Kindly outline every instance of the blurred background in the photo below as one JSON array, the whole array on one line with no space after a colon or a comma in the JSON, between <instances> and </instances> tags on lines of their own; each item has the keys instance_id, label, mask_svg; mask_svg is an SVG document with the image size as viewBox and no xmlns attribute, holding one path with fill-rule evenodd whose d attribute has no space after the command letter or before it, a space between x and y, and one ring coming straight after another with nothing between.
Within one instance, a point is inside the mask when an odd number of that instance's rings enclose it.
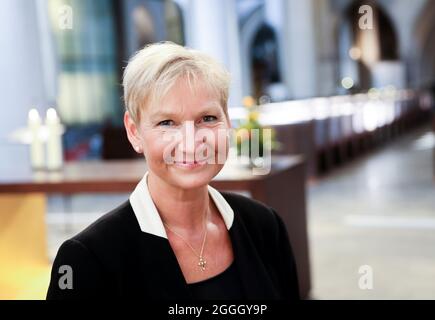
<instances>
[{"instance_id":1,"label":"blurred background","mask_svg":"<svg viewBox=\"0 0 435 320\"><path fill-rule=\"evenodd\" d=\"M234 174L222 177L222 188L240 192L274 206L282 206L292 242L298 255L304 299L435 299L435 164L433 156L435 141L435 1L425 0L303 0L2 0L0 14L0 156L0 299L40 299L45 297L51 263L61 243L125 200L143 172L140 162L127 141L123 126L122 73L130 56L146 44L166 40L207 52L223 63L232 74L229 107L233 127L243 126L254 104L257 113L254 118L261 126L273 128L280 146L272 152L280 180L268 186L264 194L233 188ZM55 109L62 125L61 146L62 164L54 170L32 167L29 110L36 109L43 119L49 108ZM272 197L275 192L284 192L280 200ZM249 177L240 175L240 180L249 181Z\"/></svg>"}]
</instances>

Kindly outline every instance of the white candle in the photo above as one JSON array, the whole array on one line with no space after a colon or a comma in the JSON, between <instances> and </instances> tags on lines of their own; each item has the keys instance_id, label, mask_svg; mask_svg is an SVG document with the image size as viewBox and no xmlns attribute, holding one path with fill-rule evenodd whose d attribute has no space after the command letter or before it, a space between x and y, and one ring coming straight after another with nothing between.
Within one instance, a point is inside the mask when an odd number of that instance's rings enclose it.
<instances>
[{"instance_id":1,"label":"white candle","mask_svg":"<svg viewBox=\"0 0 435 320\"><path fill-rule=\"evenodd\" d=\"M45 121L47 129L48 134L47 139L47 170L56 170L61 168L63 163L62 138L62 127L58 116L55 109L49 108L46 113L46 119Z\"/></svg>"},{"instance_id":2,"label":"white candle","mask_svg":"<svg viewBox=\"0 0 435 320\"><path fill-rule=\"evenodd\" d=\"M31 133L32 138L30 148L30 156L31 164L32 168L37 169L43 169L45 164L44 150L44 146L43 141L41 137L41 119L39 114L36 109L31 109L28 114L28 126Z\"/></svg>"}]
</instances>

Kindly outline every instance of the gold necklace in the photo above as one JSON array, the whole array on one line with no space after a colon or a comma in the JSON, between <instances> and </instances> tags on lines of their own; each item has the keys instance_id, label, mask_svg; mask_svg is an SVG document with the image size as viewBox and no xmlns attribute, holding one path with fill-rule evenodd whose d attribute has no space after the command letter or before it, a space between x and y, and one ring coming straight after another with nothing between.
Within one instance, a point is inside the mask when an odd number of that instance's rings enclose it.
<instances>
[{"instance_id":1,"label":"gold necklace","mask_svg":"<svg viewBox=\"0 0 435 320\"><path fill-rule=\"evenodd\" d=\"M207 235L207 227L205 223L206 217L205 217L207 214L204 217L204 227L205 231L204 232L204 236L201 248L199 255L198 255L193 247L189 244L187 240L178 233L170 228L168 224L164 221L163 223L168 229L176 235L180 237L191 249L194 253L199 259L199 261L197 265L201 268L201 271L204 271L206 267L206 263L207 263L203 256L203 252L206 239ZM207 213L209 212L208 208Z\"/></svg>"}]
</instances>

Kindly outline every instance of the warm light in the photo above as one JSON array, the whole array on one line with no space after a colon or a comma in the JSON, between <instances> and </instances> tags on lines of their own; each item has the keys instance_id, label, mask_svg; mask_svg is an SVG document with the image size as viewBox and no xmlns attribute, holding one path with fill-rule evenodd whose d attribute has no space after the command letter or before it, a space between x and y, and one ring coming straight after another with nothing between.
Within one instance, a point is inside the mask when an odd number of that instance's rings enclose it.
<instances>
[{"instance_id":1,"label":"warm light","mask_svg":"<svg viewBox=\"0 0 435 320\"><path fill-rule=\"evenodd\" d=\"M311 104L312 112L314 119L319 120L326 119L329 117L330 109L329 111L330 104L329 99L325 98L313 98Z\"/></svg>"},{"instance_id":2,"label":"warm light","mask_svg":"<svg viewBox=\"0 0 435 320\"><path fill-rule=\"evenodd\" d=\"M353 130L357 133L361 133L365 130L364 129L363 108L361 106L355 113L352 119Z\"/></svg>"},{"instance_id":3,"label":"warm light","mask_svg":"<svg viewBox=\"0 0 435 320\"><path fill-rule=\"evenodd\" d=\"M354 108L353 104L349 102L346 102L341 105L341 115L345 116L349 116L353 114L354 112Z\"/></svg>"},{"instance_id":4,"label":"warm light","mask_svg":"<svg viewBox=\"0 0 435 320\"><path fill-rule=\"evenodd\" d=\"M379 111L377 107L378 105L374 102L369 102L364 105L363 114L363 125L366 131L373 131L377 128L378 124L378 113Z\"/></svg>"},{"instance_id":5,"label":"warm light","mask_svg":"<svg viewBox=\"0 0 435 320\"><path fill-rule=\"evenodd\" d=\"M255 100L254 98L250 96L247 96L243 98L242 102L243 106L248 107L246 108L250 108L254 106L255 104Z\"/></svg>"},{"instance_id":6,"label":"warm light","mask_svg":"<svg viewBox=\"0 0 435 320\"><path fill-rule=\"evenodd\" d=\"M352 60L359 60L361 57L361 50L357 47L352 47L349 51L349 55Z\"/></svg>"},{"instance_id":7,"label":"warm light","mask_svg":"<svg viewBox=\"0 0 435 320\"><path fill-rule=\"evenodd\" d=\"M46 112L46 122L49 123L59 123L59 121L60 121L56 111L54 108L48 108Z\"/></svg>"},{"instance_id":8,"label":"warm light","mask_svg":"<svg viewBox=\"0 0 435 320\"><path fill-rule=\"evenodd\" d=\"M343 88L348 89L352 88L354 86L354 82L352 78L350 77L344 77L341 82L341 86L342 84Z\"/></svg>"},{"instance_id":9,"label":"warm light","mask_svg":"<svg viewBox=\"0 0 435 320\"><path fill-rule=\"evenodd\" d=\"M41 121L41 119L38 110L34 109L31 109L28 114L28 119L29 123L38 123L38 125Z\"/></svg>"},{"instance_id":10,"label":"warm light","mask_svg":"<svg viewBox=\"0 0 435 320\"><path fill-rule=\"evenodd\" d=\"M368 95L369 99L378 99L380 97L380 93L379 89L375 88L370 88L368 91Z\"/></svg>"}]
</instances>

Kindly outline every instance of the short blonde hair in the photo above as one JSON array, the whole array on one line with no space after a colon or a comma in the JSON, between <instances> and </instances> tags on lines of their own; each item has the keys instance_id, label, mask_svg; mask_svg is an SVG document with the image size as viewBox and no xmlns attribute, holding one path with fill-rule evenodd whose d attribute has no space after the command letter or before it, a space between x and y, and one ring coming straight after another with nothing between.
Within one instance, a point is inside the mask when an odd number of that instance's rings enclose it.
<instances>
[{"instance_id":1,"label":"short blonde hair","mask_svg":"<svg viewBox=\"0 0 435 320\"><path fill-rule=\"evenodd\" d=\"M154 103L155 101L163 98L179 78L185 77L192 89L192 80L197 81L199 76L203 82L200 84L204 84L216 94L225 113L228 117L227 108L227 103L229 91L230 76L227 70L213 58L203 53L171 42L166 41L152 44L146 46L135 54L129 61L123 76L124 100L127 111L129 112L134 121L138 122L140 118L140 114L144 106Z\"/></svg>"}]
</instances>

